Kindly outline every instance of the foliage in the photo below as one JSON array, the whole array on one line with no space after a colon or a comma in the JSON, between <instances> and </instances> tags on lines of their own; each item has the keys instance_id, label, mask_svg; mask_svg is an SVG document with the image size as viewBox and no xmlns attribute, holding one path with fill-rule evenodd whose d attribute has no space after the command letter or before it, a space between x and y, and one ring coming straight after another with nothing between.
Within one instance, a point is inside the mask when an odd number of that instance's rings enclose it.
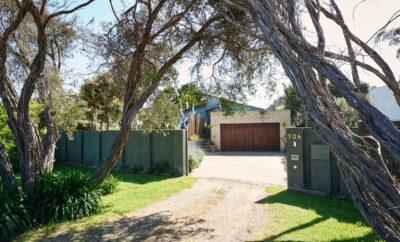
<instances>
[{"instance_id":1,"label":"foliage","mask_svg":"<svg viewBox=\"0 0 400 242\"><path fill-rule=\"evenodd\" d=\"M400 209L397 205L400 200L400 191L396 180L397 170L389 171L386 164L396 165L384 158L381 151L382 146L387 149L387 153L398 158L400 153L400 131L394 127L391 121L364 98L357 89L360 82L359 70L366 70L374 74L375 78L384 82L392 91L398 103L400 103L400 87L392 69L376 50L353 33L345 22L340 8L335 1L321 3L317 1L287 1L240 0L236 1L225 1L227 8L232 7L240 11L244 11L257 22L264 36L265 44L270 46L274 54L278 58L300 97L308 120L322 140L338 158L338 166L355 203L376 233L380 234L385 240L400 241L399 215ZM344 124L343 116L333 97L326 86L327 82L334 84L339 91L350 105L357 110L364 127L369 133L365 136L360 136L356 134ZM340 33L346 41L347 51L340 48L332 48L334 43L323 34L331 27L321 20L320 13L331 20L335 26L341 29ZM311 39L309 34L310 29L304 27L305 22L313 22ZM314 46L315 38L318 38L318 46ZM356 57L367 57L359 61ZM302 14L306 8L309 14ZM312 225L316 221L309 221Z\"/></svg>"},{"instance_id":2,"label":"foliage","mask_svg":"<svg viewBox=\"0 0 400 242\"><path fill-rule=\"evenodd\" d=\"M134 165L132 168L132 173L139 173L143 171L143 167L140 165Z\"/></svg>"},{"instance_id":3,"label":"foliage","mask_svg":"<svg viewBox=\"0 0 400 242\"><path fill-rule=\"evenodd\" d=\"M1 47L0 68L2 87L0 94L3 104L8 112L8 121L12 129L20 160L26 169L21 169L22 189L26 192L32 190L35 184L35 175L44 169L52 167L54 162L54 151L59 132L65 122L72 120L74 123L76 119L70 109L60 115L58 107L63 106L70 108L75 106L62 98L61 103L57 103L61 96L59 90L64 91L61 76L62 63L74 47L73 43L76 39L76 18L63 17L74 12L85 5L76 6L68 11L58 12L62 7L66 11L70 6L60 4L54 1L43 1L41 5L34 1L29 4L25 2L20 4L13 1L1 1L0 7L1 17L0 35L2 36ZM46 135L40 134L40 129L44 130L47 125ZM63 121L62 125L56 121ZM76 128L73 123L71 128Z\"/></svg>"},{"instance_id":4,"label":"foliage","mask_svg":"<svg viewBox=\"0 0 400 242\"><path fill-rule=\"evenodd\" d=\"M340 98L344 97L342 95L335 86L331 83L329 83L328 86L329 90L334 97L336 98ZM368 83L362 82L360 84L360 92L365 95L369 94L370 87Z\"/></svg>"},{"instance_id":5,"label":"foliage","mask_svg":"<svg viewBox=\"0 0 400 242\"><path fill-rule=\"evenodd\" d=\"M112 171L111 174L120 181L119 190L112 194L104 196L101 203L101 209L96 213L78 220L54 224L43 225L40 230L32 230L22 235L21 240L47 240L47 238L56 228L65 231L76 229L84 229L96 225L97 223L106 221L115 216L121 216L128 213L133 212L159 201L163 200L184 189L191 187L198 178L190 177L173 177L159 176L144 174L134 174L125 172ZM72 167L56 164L54 170L61 172L70 169L82 172L88 175L92 175L96 171L92 168ZM75 234L75 231L70 232Z\"/></svg>"},{"instance_id":6,"label":"foliage","mask_svg":"<svg viewBox=\"0 0 400 242\"><path fill-rule=\"evenodd\" d=\"M112 175L110 175L104 180L105 181L97 186L97 187L99 191L102 195L106 195L111 194L117 191L118 191L119 180Z\"/></svg>"},{"instance_id":7,"label":"foliage","mask_svg":"<svg viewBox=\"0 0 400 242\"><path fill-rule=\"evenodd\" d=\"M378 40L379 42L379 37L383 36L383 39L388 40L390 41L390 45L399 45L400 43L400 27L398 27L393 29L392 29L388 31L381 31L380 36L378 34ZM397 58L400 59L400 47L397 51ZM399 16L398 14L397 16Z\"/></svg>"},{"instance_id":8,"label":"foliage","mask_svg":"<svg viewBox=\"0 0 400 242\"><path fill-rule=\"evenodd\" d=\"M220 106L221 104L221 109L224 114L222 115L227 116L232 115L239 109L243 111L245 111L245 107L247 107L243 104L240 104L230 100L223 98L219 98Z\"/></svg>"},{"instance_id":9,"label":"foliage","mask_svg":"<svg viewBox=\"0 0 400 242\"><path fill-rule=\"evenodd\" d=\"M290 110L291 114L291 122L297 126L300 127L304 127L306 124L306 118L304 113L304 109L301 104L300 99L294 87L290 85L286 87L284 87L284 95L283 100L284 104L284 108Z\"/></svg>"},{"instance_id":10,"label":"foliage","mask_svg":"<svg viewBox=\"0 0 400 242\"><path fill-rule=\"evenodd\" d=\"M143 122L142 128L147 130L156 129L168 129L176 127L179 119L179 105L170 99L169 95L164 92L160 92L151 96L148 101L148 106L140 110L139 113L138 119Z\"/></svg>"},{"instance_id":11,"label":"foliage","mask_svg":"<svg viewBox=\"0 0 400 242\"><path fill-rule=\"evenodd\" d=\"M188 155L189 167L189 172L190 172L197 167L198 167L198 163L197 160L195 160L192 154L190 154Z\"/></svg>"},{"instance_id":12,"label":"foliage","mask_svg":"<svg viewBox=\"0 0 400 242\"><path fill-rule=\"evenodd\" d=\"M39 98L32 98L29 105L29 113L38 128L40 133L44 133L43 132L46 127L45 114L44 109L44 105L37 99Z\"/></svg>"},{"instance_id":13,"label":"foliage","mask_svg":"<svg viewBox=\"0 0 400 242\"><path fill-rule=\"evenodd\" d=\"M358 125L359 117L359 116L356 110L349 105L344 98L337 97L339 98L335 98L335 100L341 111L343 115L344 121L347 126L355 127Z\"/></svg>"},{"instance_id":14,"label":"foliage","mask_svg":"<svg viewBox=\"0 0 400 242\"><path fill-rule=\"evenodd\" d=\"M268 196L260 201L261 204L265 204L271 212L272 218L265 226L263 238L256 238L265 241L356 241L377 241L371 229L355 206L353 201L343 200L334 200L330 198L317 196L303 193L288 191L287 189L274 187L267 187Z\"/></svg>"},{"instance_id":15,"label":"foliage","mask_svg":"<svg viewBox=\"0 0 400 242\"><path fill-rule=\"evenodd\" d=\"M31 227L31 217L28 211L22 202L21 196L17 184L13 184L7 188L5 188L4 183L0 181L0 241L11 241L14 236L27 230Z\"/></svg>"},{"instance_id":16,"label":"foliage","mask_svg":"<svg viewBox=\"0 0 400 242\"><path fill-rule=\"evenodd\" d=\"M189 137L189 140L194 141L202 140L201 139L199 135L193 135Z\"/></svg>"},{"instance_id":17,"label":"foliage","mask_svg":"<svg viewBox=\"0 0 400 242\"><path fill-rule=\"evenodd\" d=\"M85 114L86 118L90 123L91 129L95 129L95 121L98 117L101 121L101 124L106 122L108 131L111 122L119 119L121 112L121 106L119 102L120 92L119 88L114 81L112 73L108 72L105 72L100 74L94 78L90 79L85 83L81 87L80 92L80 96L87 104L87 109Z\"/></svg>"},{"instance_id":18,"label":"foliage","mask_svg":"<svg viewBox=\"0 0 400 242\"><path fill-rule=\"evenodd\" d=\"M304 109L301 104L300 99L294 87L290 85L290 86L284 88L284 95L283 99L284 101L285 109L289 109L291 112L291 121L297 126L302 127L306 125L306 119ZM328 86L329 90L335 98L336 102L343 114L345 123L348 126L356 126L359 119L358 115L356 110L350 106L348 104L340 93L337 89L333 84L329 83ZM360 92L367 96L369 92L369 85L366 83L360 83Z\"/></svg>"},{"instance_id":19,"label":"foliage","mask_svg":"<svg viewBox=\"0 0 400 242\"><path fill-rule=\"evenodd\" d=\"M190 108L193 104L195 106L193 107L201 106L207 104L208 100L209 97L202 92L194 83L189 83L182 85L178 90L178 96L176 102L178 103L180 99L182 103L182 105L189 105L186 107Z\"/></svg>"},{"instance_id":20,"label":"foliage","mask_svg":"<svg viewBox=\"0 0 400 242\"><path fill-rule=\"evenodd\" d=\"M8 126L7 121L8 118L5 109L3 105L1 105L0 108L0 139L3 143L7 151L9 159L10 159L11 163L14 173L20 172L19 171L19 162L17 149L14 142L14 138L12 133Z\"/></svg>"},{"instance_id":21,"label":"foliage","mask_svg":"<svg viewBox=\"0 0 400 242\"><path fill-rule=\"evenodd\" d=\"M194 168L198 167L198 166L202 161L204 157L204 153L203 151L199 149L195 149L193 152L192 149L189 153L188 157L189 165L189 172L191 172Z\"/></svg>"},{"instance_id":22,"label":"foliage","mask_svg":"<svg viewBox=\"0 0 400 242\"><path fill-rule=\"evenodd\" d=\"M30 192L25 200L27 208L28 208L36 224L46 224L52 222L57 222L71 220L81 218L89 215L98 210L101 199L101 195L96 186L90 181L90 177L80 171L65 169L67 170L53 172L45 171L41 175L37 177L34 190Z\"/></svg>"},{"instance_id":23,"label":"foliage","mask_svg":"<svg viewBox=\"0 0 400 242\"><path fill-rule=\"evenodd\" d=\"M149 174L158 175L163 174L167 174L171 172L169 164L167 161L162 161L153 164L149 167L147 171Z\"/></svg>"},{"instance_id":24,"label":"foliage","mask_svg":"<svg viewBox=\"0 0 400 242\"><path fill-rule=\"evenodd\" d=\"M54 87L53 92L53 101L50 105L47 101L46 105L52 115L53 122L57 125L58 130L66 133L70 138L73 131L75 131L78 125L84 118L84 109L85 103L80 100L78 96L68 93L61 87L62 81L58 87Z\"/></svg>"}]
</instances>

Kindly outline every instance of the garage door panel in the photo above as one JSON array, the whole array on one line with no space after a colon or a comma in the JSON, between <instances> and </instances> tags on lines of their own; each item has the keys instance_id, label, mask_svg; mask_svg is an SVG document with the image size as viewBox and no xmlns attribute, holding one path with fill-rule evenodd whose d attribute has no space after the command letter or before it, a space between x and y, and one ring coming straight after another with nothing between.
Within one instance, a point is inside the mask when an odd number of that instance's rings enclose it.
<instances>
[{"instance_id":1,"label":"garage door panel","mask_svg":"<svg viewBox=\"0 0 400 242\"><path fill-rule=\"evenodd\" d=\"M249 123L247 124L221 124L221 149L224 151L280 151L280 142L279 123Z\"/></svg>"}]
</instances>

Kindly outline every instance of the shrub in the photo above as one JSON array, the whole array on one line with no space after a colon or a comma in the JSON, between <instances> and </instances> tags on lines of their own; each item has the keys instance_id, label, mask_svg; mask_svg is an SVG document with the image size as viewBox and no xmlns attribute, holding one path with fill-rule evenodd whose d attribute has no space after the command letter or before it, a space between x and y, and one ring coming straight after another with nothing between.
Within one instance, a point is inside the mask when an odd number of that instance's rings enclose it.
<instances>
[{"instance_id":1,"label":"shrub","mask_svg":"<svg viewBox=\"0 0 400 242\"><path fill-rule=\"evenodd\" d=\"M31 193L27 195L26 204L34 220L35 224L44 224L52 222L56 222L77 219L89 215L97 210L101 199L101 195L97 188L90 180L89 176L80 171L72 170L53 172L44 171L38 178L34 189Z\"/></svg>"},{"instance_id":2,"label":"shrub","mask_svg":"<svg viewBox=\"0 0 400 242\"><path fill-rule=\"evenodd\" d=\"M132 168L132 173L139 173L143 171L143 167L140 165L134 165Z\"/></svg>"},{"instance_id":3,"label":"shrub","mask_svg":"<svg viewBox=\"0 0 400 242\"><path fill-rule=\"evenodd\" d=\"M98 185L98 187L97 187L99 191L102 195L106 195L111 194L117 191L118 191L119 180L112 175L109 175L103 182L102 184Z\"/></svg>"},{"instance_id":4,"label":"shrub","mask_svg":"<svg viewBox=\"0 0 400 242\"><path fill-rule=\"evenodd\" d=\"M194 141L201 140L201 139L199 135L193 135L189 137L189 140Z\"/></svg>"},{"instance_id":5,"label":"shrub","mask_svg":"<svg viewBox=\"0 0 400 242\"><path fill-rule=\"evenodd\" d=\"M147 172L150 174L160 174L171 173L170 168L169 170L169 165L167 161L163 161L154 164L149 167Z\"/></svg>"},{"instance_id":6,"label":"shrub","mask_svg":"<svg viewBox=\"0 0 400 242\"><path fill-rule=\"evenodd\" d=\"M198 164L197 160L195 160L192 154L189 154L188 158L189 164L189 172L190 172L195 168L199 165Z\"/></svg>"},{"instance_id":7,"label":"shrub","mask_svg":"<svg viewBox=\"0 0 400 242\"><path fill-rule=\"evenodd\" d=\"M22 202L21 198L20 193L16 184L12 184L9 188L5 189L4 183L0 182L0 241L12 241L13 237L31 228L31 218L26 208Z\"/></svg>"},{"instance_id":8,"label":"shrub","mask_svg":"<svg viewBox=\"0 0 400 242\"><path fill-rule=\"evenodd\" d=\"M19 164L19 160L17 150L14 142L14 138L12 133L7 124L8 117L4 107L1 103L0 106L0 139L3 143L9 156L14 173L18 173L20 171Z\"/></svg>"},{"instance_id":9,"label":"shrub","mask_svg":"<svg viewBox=\"0 0 400 242\"><path fill-rule=\"evenodd\" d=\"M204 152L202 150L198 149L196 149L193 153L194 159L195 159L199 162L197 163L201 163L203 160L204 156Z\"/></svg>"},{"instance_id":10,"label":"shrub","mask_svg":"<svg viewBox=\"0 0 400 242\"><path fill-rule=\"evenodd\" d=\"M12 143L13 144L9 144L6 148L12 167L14 173L19 173L20 171L19 159L17 150L16 146Z\"/></svg>"},{"instance_id":11,"label":"shrub","mask_svg":"<svg viewBox=\"0 0 400 242\"><path fill-rule=\"evenodd\" d=\"M124 165L126 164L122 165L119 167L120 172L121 171L129 172L131 169L132 168L128 165Z\"/></svg>"},{"instance_id":12,"label":"shrub","mask_svg":"<svg viewBox=\"0 0 400 242\"><path fill-rule=\"evenodd\" d=\"M188 154L189 168L189 172L190 172L200 164L204 157L204 152L202 150L198 149L195 150L190 152L189 156Z\"/></svg>"}]
</instances>

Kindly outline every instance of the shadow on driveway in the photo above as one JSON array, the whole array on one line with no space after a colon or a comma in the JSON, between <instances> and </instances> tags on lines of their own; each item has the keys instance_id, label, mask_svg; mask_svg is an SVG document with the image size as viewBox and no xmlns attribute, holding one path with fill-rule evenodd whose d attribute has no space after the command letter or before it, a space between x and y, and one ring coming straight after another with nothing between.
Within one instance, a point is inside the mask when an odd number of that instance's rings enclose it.
<instances>
[{"instance_id":1,"label":"shadow on driveway","mask_svg":"<svg viewBox=\"0 0 400 242\"><path fill-rule=\"evenodd\" d=\"M155 241L162 239L163 240L180 240L183 238L189 238L201 234L208 239L212 239L212 236L207 236L207 234L212 234L213 229L206 229L201 227L201 224L205 222L204 220L183 217L176 219L171 219L170 212L165 211L151 214L146 216L137 218L133 217L123 217L117 220L99 224L83 231L69 231L55 236L50 239L52 241L107 241L111 240L126 241L144 241L148 240Z\"/></svg>"}]
</instances>

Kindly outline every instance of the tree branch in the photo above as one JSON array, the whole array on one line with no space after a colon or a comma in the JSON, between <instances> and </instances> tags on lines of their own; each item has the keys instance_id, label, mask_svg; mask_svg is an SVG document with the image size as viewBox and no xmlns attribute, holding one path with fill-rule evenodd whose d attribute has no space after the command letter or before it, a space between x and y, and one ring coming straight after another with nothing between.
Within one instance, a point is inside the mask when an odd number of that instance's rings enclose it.
<instances>
[{"instance_id":1,"label":"tree branch","mask_svg":"<svg viewBox=\"0 0 400 242\"><path fill-rule=\"evenodd\" d=\"M53 18L61 15L70 14L90 4L96 0L89 0L84 3L79 5L74 8L69 10L65 10L57 12L54 13L49 15L43 22L44 26L47 26L48 22Z\"/></svg>"}]
</instances>

